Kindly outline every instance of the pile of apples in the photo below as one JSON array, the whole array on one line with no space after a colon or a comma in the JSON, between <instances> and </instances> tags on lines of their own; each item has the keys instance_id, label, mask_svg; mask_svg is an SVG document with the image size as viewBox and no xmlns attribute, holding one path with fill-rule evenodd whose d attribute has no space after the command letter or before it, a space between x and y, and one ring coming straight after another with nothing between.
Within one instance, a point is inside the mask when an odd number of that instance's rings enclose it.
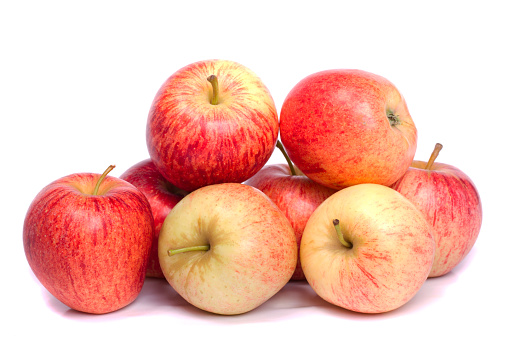
<instances>
[{"instance_id":1,"label":"pile of apples","mask_svg":"<svg viewBox=\"0 0 509 339\"><path fill-rule=\"evenodd\" d=\"M360 70L335 69L311 74L295 85L284 101L279 118L269 90L251 70L235 62L223 60L206 60L188 65L172 74L157 92L148 115L146 130L149 158L136 163L118 178L107 175L115 166L110 166L102 175L90 173L73 174L50 183L35 197L26 214L23 232L24 248L29 265L43 286L66 306L79 311L100 314L118 310L136 299L147 277L164 278L189 303L203 310L219 314L240 314L253 310L273 296L291 280L306 280L321 298L337 306L357 312L378 313L394 310L410 300L428 278L446 274L464 258L475 243L481 227L482 211L479 195L471 179L456 167L434 162L442 145L438 145L428 162L414 161L417 142L417 131L404 99L394 85L383 77ZM284 154L287 164L266 165L276 147Z\"/></svg>"}]
</instances>

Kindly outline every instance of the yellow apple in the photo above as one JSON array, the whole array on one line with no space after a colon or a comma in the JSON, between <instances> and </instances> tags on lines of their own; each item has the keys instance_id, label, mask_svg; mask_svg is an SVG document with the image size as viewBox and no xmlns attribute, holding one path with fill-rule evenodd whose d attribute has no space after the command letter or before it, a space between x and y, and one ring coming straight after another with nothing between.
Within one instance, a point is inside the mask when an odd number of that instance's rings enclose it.
<instances>
[{"instance_id":1,"label":"yellow apple","mask_svg":"<svg viewBox=\"0 0 509 339\"><path fill-rule=\"evenodd\" d=\"M302 237L300 248L300 259L304 273L309 283L319 296L330 303L353 311L365 313L379 313L394 310L409 301L423 285L430 271L433 262L435 246L431 228L424 216L415 206L395 190L385 186L374 184L361 184L340 190L323 202L313 213L308 221Z\"/></svg>"},{"instance_id":2,"label":"yellow apple","mask_svg":"<svg viewBox=\"0 0 509 339\"><path fill-rule=\"evenodd\" d=\"M279 291L290 279L295 269L298 255L296 238L290 222L271 200L259 190L237 182L211 185L195 190L177 203L168 215L160 231L158 247L160 264L165 277L172 287L189 303L203 310L219 314L238 314L250 311L263 303Z\"/></svg>"}]
</instances>

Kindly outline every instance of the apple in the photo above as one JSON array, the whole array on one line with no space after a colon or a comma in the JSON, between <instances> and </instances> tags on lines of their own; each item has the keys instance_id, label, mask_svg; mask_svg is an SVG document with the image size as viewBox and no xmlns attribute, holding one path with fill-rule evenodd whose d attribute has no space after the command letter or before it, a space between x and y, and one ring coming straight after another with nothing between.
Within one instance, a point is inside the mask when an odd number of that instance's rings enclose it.
<instances>
[{"instance_id":1,"label":"apple","mask_svg":"<svg viewBox=\"0 0 509 339\"><path fill-rule=\"evenodd\" d=\"M409 201L399 193L389 187L377 184L360 184L339 190L322 203L313 213L309 219L303 234L300 249L300 257L303 271L310 285L319 296L330 303L352 311L364 313L379 313L391 311L405 304L416 294L426 280L433 262L435 246L431 227L421 212Z\"/></svg>"},{"instance_id":2,"label":"apple","mask_svg":"<svg viewBox=\"0 0 509 339\"><path fill-rule=\"evenodd\" d=\"M298 255L296 239L290 223L286 217L268 197L256 188L240 183L224 183L205 186L190 193L174 206L168 215L160 231L158 248L161 267L166 278L175 291L191 304L200 309L217 314L229 315L245 313L254 309L276 294L290 279L295 269Z\"/></svg>"},{"instance_id":3,"label":"apple","mask_svg":"<svg viewBox=\"0 0 509 339\"><path fill-rule=\"evenodd\" d=\"M158 236L163 223L168 213L187 193L168 182L160 173L150 159L145 159L134 165L125 171L119 178L131 183L143 193L149 202L154 220L154 230L152 246L146 274L147 277L164 278L162 271L159 264L158 251Z\"/></svg>"},{"instance_id":4,"label":"apple","mask_svg":"<svg viewBox=\"0 0 509 339\"><path fill-rule=\"evenodd\" d=\"M222 60L205 60L188 65L178 70L165 81L157 93L151 106L148 118L146 132L147 145L150 156L158 169L166 179L174 185L189 192L207 185L229 182L234 183L243 182L260 170L270 157L274 149L279 130L278 115L270 92L255 73L244 66L232 61Z\"/></svg>"},{"instance_id":5,"label":"apple","mask_svg":"<svg viewBox=\"0 0 509 339\"><path fill-rule=\"evenodd\" d=\"M428 162L418 161L413 161L411 166L408 170L392 187L412 202L425 216L432 226L436 243L436 252L434 262L429 277L437 277L447 274L463 260L473 247L479 234L482 221L482 207L479 194L473 182L464 172L454 166L435 162L442 147L441 143L436 145Z\"/></svg>"},{"instance_id":6,"label":"apple","mask_svg":"<svg viewBox=\"0 0 509 339\"><path fill-rule=\"evenodd\" d=\"M281 151L287 160L287 164L273 164L265 166L258 172L244 183L259 189L269 197L278 207L283 212L290 222L295 233L298 248L300 247L300 243L303 231L309 218L314 211L322 202L337 191L319 184L306 177L299 169L294 166L286 154L283 145L278 141L276 145ZM292 276L291 280L304 280L305 277L298 259L295 271Z\"/></svg>"},{"instance_id":7,"label":"apple","mask_svg":"<svg viewBox=\"0 0 509 339\"><path fill-rule=\"evenodd\" d=\"M44 187L33 200L27 212L23 229L23 243L27 260L34 274L40 282L53 296L72 309L88 313L101 314L117 310L133 302L137 297L143 285L153 234L153 218L148 201L142 193L132 185L123 180L107 176L114 166L110 166L102 175L87 173L73 174L59 179Z\"/></svg>"},{"instance_id":8,"label":"apple","mask_svg":"<svg viewBox=\"0 0 509 339\"><path fill-rule=\"evenodd\" d=\"M282 106L280 114L280 131L281 141L294 164L309 178L323 185L336 189L363 183L372 183L390 186L404 174L410 165L415 154L417 141L417 131L404 99L396 87L385 78L365 71L345 69L334 69L319 72L309 75L296 84L288 94Z\"/></svg>"}]
</instances>

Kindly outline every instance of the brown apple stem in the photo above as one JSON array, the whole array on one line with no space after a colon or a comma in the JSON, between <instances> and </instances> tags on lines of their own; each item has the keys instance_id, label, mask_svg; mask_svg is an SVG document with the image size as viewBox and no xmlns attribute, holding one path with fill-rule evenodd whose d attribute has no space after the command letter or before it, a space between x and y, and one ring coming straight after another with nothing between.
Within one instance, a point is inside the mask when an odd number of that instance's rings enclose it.
<instances>
[{"instance_id":1,"label":"brown apple stem","mask_svg":"<svg viewBox=\"0 0 509 339\"><path fill-rule=\"evenodd\" d=\"M168 250L167 252L169 256L171 256L176 254L181 253L192 251L207 251L210 249L210 245L201 245L197 246L194 246L188 247L172 250Z\"/></svg>"},{"instance_id":2,"label":"brown apple stem","mask_svg":"<svg viewBox=\"0 0 509 339\"><path fill-rule=\"evenodd\" d=\"M396 115L394 111L390 109L387 109L386 111L386 115L390 123L391 127L396 126L401 124L401 121L398 115Z\"/></svg>"},{"instance_id":3,"label":"brown apple stem","mask_svg":"<svg viewBox=\"0 0 509 339\"><path fill-rule=\"evenodd\" d=\"M219 91L218 80L216 75L211 75L206 79L211 83L213 92L212 93L212 97L210 103L213 105L217 105L219 101Z\"/></svg>"},{"instance_id":4,"label":"brown apple stem","mask_svg":"<svg viewBox=\"0 0 509 339\"><path fill-rule=\"evenodd\" d=\"M296 175L296 172L292 162L289 157L284 148L284 147L280 141L281 140L277 140L276 147L281 151L287 162L290 169L292 175Z\"/></svg>"},{"instance_id":5,"label":"brown apple stem","mask_svg":"<svg viewBox=\"0 0 509 339\"><path fill-rule=\"evenodd\" d=\"M427 170L431 170L432 167L439 153L443 147L442 144L438 143L436 143L435 147L425 168Z\"/></svg>"},{"instance_id":6,"label":"brown apple stem","mask_svg":"<svg viewBox=\"0 0 509 339\"><path fill-rule=\"evenodd\" d=\"M343 234L340 228L340 224L338 219L333 219L333 224L334 226L339 239L342 245L348 248L352 248L353 245L345 239L344 238Z\"/></svg>"},{"instance_id":7,"label":"brown apple stem","mask_svg":"<svg viewBox=\"0 0 509 339\"><path fill-rule=\"evenodd\" d=\"M115 165L110 165L99 178L95 186L93 193L93 195L97 195L101 184L104 179L115 167Z\"/></svg>"}]
</instances>

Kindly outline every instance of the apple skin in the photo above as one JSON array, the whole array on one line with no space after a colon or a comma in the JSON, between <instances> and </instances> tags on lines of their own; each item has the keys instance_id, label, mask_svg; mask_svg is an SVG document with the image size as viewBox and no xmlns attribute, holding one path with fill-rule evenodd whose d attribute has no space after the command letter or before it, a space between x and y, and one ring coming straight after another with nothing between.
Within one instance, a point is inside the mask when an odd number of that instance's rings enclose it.
<instances>
[{"instance_id":1,"label":"apple skin","mask_svg":"<svg viewBox=\"0 0 509 339\"><path fill-rule=\"evenodd\" d=\"M318 207L309 219L302 237L300 255L303 270L310 285L321 298L333 304L352 311L364 313L380 313L394 310L409 301L418 291L426 280L433 262L435 244L430 225L416 207L399 193L386 186L374 184L360 184L339 191L331 196ZM354 245L350 248L342 245L333 224L333 219L338 219L341 231L345 239Z\"/></svg>"},{"instance_id":2,"label":"apple skin","mask_svg":"<svg viewBox=\"0 0 509 339\"><path fill-rule=\"evenodd\" d=\"M336 189L363 183L372 183L390 186L405 173L412 161L416 151L417 131L404 99L394 85L383 77L362 70L335 69L314 73L304 78L289 92L282 106L280 114L280 130L281 140L290 158L303 173L311 179L323 185ZM391 125L391 120L395 121L395 125Z\"/></svg>"},{"instance_id":3,"label":"apple skin","mask_svg":"<svg viewBox=\"0 0 509 339\"><path fill-rule=\"evenodd\" d=\"M428 163L415 160L404 176L391 186L402 194L416 206L425 216L432 226L436 243L436 250L435 259L429 277L437 277L447 274L463 260L470 251L476 241L480 231L482 220L482 207L479 194L473 182L465 173L453 166L435 162L430 170L425 169Z\"/></svg>"},{"instance_id":4,"label":"apple skin","mask_svg":"<svg viewBox=\"0 0 509 339\"><path fill-rule=\"evenodd\" d=\"M298 255L296 239L289 221L271 200L258 189L244 184L233 183L211 185L195 190L181 200L168 215L161 230L159 238L159 256L162 269L169 284L186 300L197 308L217 314L230 315L248 312L259 306L278 292L290 279L295 269ZM169 255L167 251L193 246L209 245L210 249L206 251L193 251Z\"/></svg>"},{"instance_id":5,"label":"apple skin","mask_svg":"<svg viewBox=\"0 0 509 339\"><path fill-rule=\"evenodd\" d=\"M187 193L168 182L160 173L150 159L145 159L132 166L123 173L119 178L131 183L143 193L149 202L154 220L154 230L152 246L146 274L147 277L164 278L159 262L157 245L159 233L163 223L167 215L171 210Z\"/></svg>"},{"instance_id":6,"label":"apple skin","mask_svg":"<svg viewBox=\"0 0 509 339\"><path fill-rule=\"evenodd\" d=\"M40 282L53 296L72 309L87 313L102 314L117 310L133 302L137 297L143 285L153 234L153 219L148 202L143 194L132 185L123 180L113 177L106 177L101 184L98 195L91 195L100 175L88 173L80 173L67 176L52 182L40 191L31 204L27 212L23 229L23 241L26 258L33 272Z\"/></svg>"},{"instance_id":7,"label":"apple skin","mask_svg":"<svg viewBox=\"0 0 509 339\"><path fill-rule=\"evenodd\" d=\"M148 116L146 135L149 154L159 171L174 185L189 192L206 185L229 182L236 183L243 182L260 170L270 157L274 150L279 130L278 116L273 99L267 88L253 72L244 66L234 62L225 60L208 60L193 63L182 68L169 77L159 90L154 99ZM206 79L212 74L218 77L219 103L215 105L211 104L212 86Z\"/></svg>"},{"instance_id":8,"label":"apple skin","mask_svg":"<svg viewBox=\"0 0 509 339\"><path fill-rule=\"evenodd\" d=\"M298 248L300 248L300 243L304 229L309 218L316 208L331 195L337 191L314 182L305 176L298 170L296 175L292 175L288 164L275 164L266 166L244 183L259 189L269 197L278 207L283 212L290 222L295 233ZM291 280L305 280L305 277L298 259L295 271L292 276Z\"/></svg>"}]
</instances>

